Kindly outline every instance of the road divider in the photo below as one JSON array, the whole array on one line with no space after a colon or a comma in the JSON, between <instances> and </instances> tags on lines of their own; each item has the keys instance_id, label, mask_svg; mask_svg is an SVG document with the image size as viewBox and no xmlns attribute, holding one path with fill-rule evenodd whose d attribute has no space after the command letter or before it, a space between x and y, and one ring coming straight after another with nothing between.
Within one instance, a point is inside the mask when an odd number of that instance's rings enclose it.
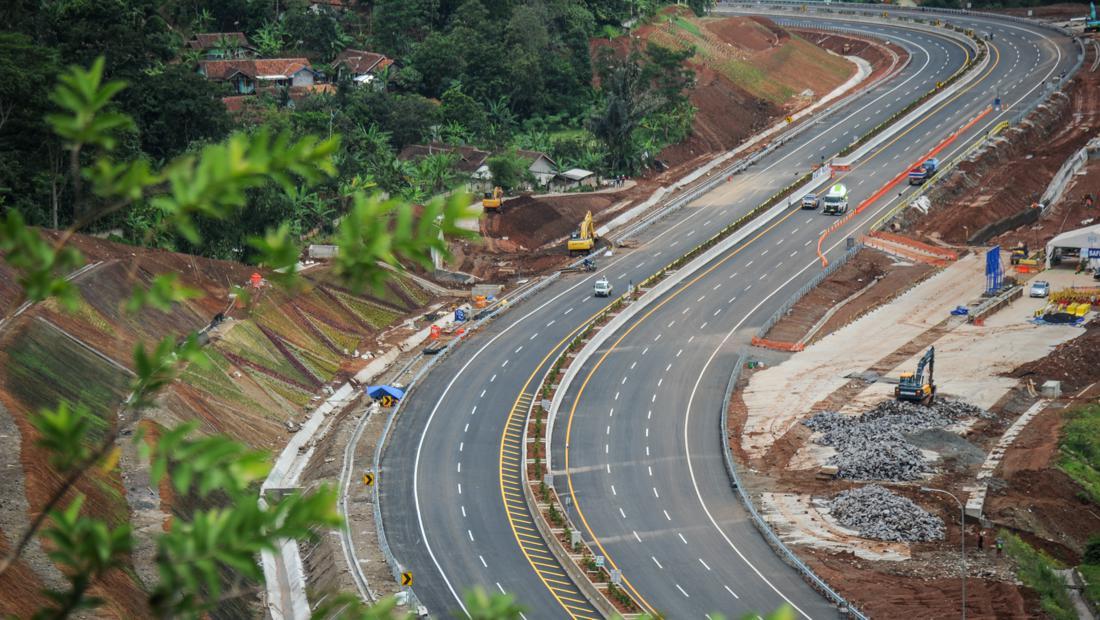
<instances>
[{"instance_id":1,"label":"road divider","mask_svg":"<svg viewBox=\"0 0 1100 620\"><path fill-rule=\"evenodd\" d=\"M781 215L791 203L821 184L827 176L827 168L814 173L808 173L775 194L756 208L643 282L641 287L651 287L634 306L644 306L647 301L657 298L687 276L734 246L753 232ZM761 151L732 166L717 177L675 199L672 208L666 208L628 231L626 235L633 234L714 187L727 175L745 170L757 160L813 124L805 123L783 134ZM374 472L381 472L380 461L393 425L403 404L424 376L466 337L460 337L450 343L421 369L410 382L406 397L391 411L373 457ZM381 476L373 488L373 508L381 548L395 578L399 583L404 568L393 555L387 543L380 509L380 486L385 480ZM547 286L561 275L556 272L493 309L466 331L466 336L507 308ZM343 539L351 570L356 574L357 585L365 598L370 598L350 536ZM357 427L345 455L345 472L354 472L354 447L361 435L365 422L365 415ZM613 317L609 314L623 308L624 296L608 307L608 325L599 333L614 333L614 325L626 312ZM349 476L341 484L341 509L347 515ZM855 93L837 104L822 116L831 114L860 95ZM546 436L551 436L553 416L551 412ZM552 413L560 404L560 389L555 395L556 406L552 407ZM608 587L609 595L618 598L615 588ZM547 466L549 470L551 455L547 444ZM873 135L884 128L880 127L867 133ZM748 224L759 219L754 227L746 228ZM570 370L578 369L580 364L572 364ZM591 326L584 334L591 333Z\"/></svg>"}]
</instances>

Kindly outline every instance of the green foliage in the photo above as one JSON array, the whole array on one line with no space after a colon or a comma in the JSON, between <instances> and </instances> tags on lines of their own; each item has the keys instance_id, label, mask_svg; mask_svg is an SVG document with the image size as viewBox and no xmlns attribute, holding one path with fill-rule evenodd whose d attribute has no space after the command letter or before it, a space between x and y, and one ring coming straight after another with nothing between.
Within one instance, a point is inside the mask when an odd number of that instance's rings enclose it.
<instances>
[{"instance_id":1,"label":"green foliage","mask_svg":"<svg viewBox=\"0 0 1100 620\"><path fill-rule=\"evenodd\" d=\"M694 112L683 93L694 86L693 78L680 62L693 54L691 50L677 52L651 44L644 54L636 48L619 57L609 48L602 48L598 63L603 104L590 118L589 129L606 147L608 165L612 172L632 174L638 170L646 158L653 158L665 143L656 140L658 136L672 138L686 135ZM639 131L649 123L649 131L644 134Z\"/></svg>"},{"instance_id":2,"label":"green foliage","mask_svg":"<svg viewBox=\"0 0 1100 620\"><path fill-rule=\"evenodd\" d=\"M1095 564L1100 565L1100 535L1092 535L1089 539L1082 557L1082 562L1088 564Z\"/></svg>"},{"instance_id":3,"label":"green foliage","mask_svg":"<svg viewBox=\"0 0 1100 620\"><path fill-rule=\"evenodd\" d=\"M162 70L151 75L142 74L131 78L131 86L121 93L119 103L135 120L141 149L154 161L164 161L184 153L191 144L204 141L223 140L230 132L231 120L219 98L224 86L204 78L191 68L181 63L166 66Z\"/></svg>"},{"instance_id":4,"label":"green foliage","mask_svg":"<svg viewBox=\"0 0 1100 620\"><path fill-rule=\"evenodd\" d=\"M1053 620L1073 620L1077 617L1065 583L1061 576L1053 571L1058 567L1053 559L1041 551L1035 549L1014 534L1002 530L997 534L1006 541L1005 549L1008 554L1017 561L1017 575L1024 584L1033 589L1039 594L1042 608Z\"/></svg>"},{"instance_id":5,"label":"green foliage","mask_svg":"<svg viewBox=\"0 0 1100 620\"><path fill-rule=\"evenodd\" d=\"M530 160L519 155L514 148L488 159L488 166L493 178L493 182L508 191L518 188L526 184L533 184L534 179L529 170Z\"/></svg>"},{"instance_id":6,"label":"green foliage","mask_svg":"<svg viewBox=\"0 0 1100 620\"><path fill-rule=\"evenodd\" d=\"M92 417L86 405L82 404L73 405L63 400L55 409L44 409L30 420L39 434L36 444L50 453L50 466L59 472L65 473L86 465L91 457L90 447L83 442L89 434L93 425Z\"/></svg>"},{"instance_id":7,"label":"green foliage","mask_svg":"<svg viewBox=\"0 0 1100 620\"><path fill-rule=\"evenodd\" d=\"M105 109L115 95L125 87L125 83L116 79L103 83L104 58L99 56L88 71L76 65L60 76L58 85L50 96L51 100L66 112L48 115L47 119L57 134L66 140L68 150L78 150L79 145L95 145L107 150L113 150L117 142L116 132L135 128L133 120L125 115Z\"/></svg>"},{"instance_id":8,"label":"green foliage","mask_svg":"<svg viewBox=\"0 0 1100 620\"><path fill-rule=\"evenodd\" d=\"M306 6L297 6L285 12L282 18L289 41L294 42L295 49L317 53L326 59L331 59L353 42L352 37L345 33L341 24L334 13L325 9L313 10Z\"/></svg>"},{"instance_id":9,"label":"green foliage","mask_svg":"<svg viewBox=\"0 0 1100 620\"><path fill-rule=\"evenodd\" d=\"M1060 455L1058 466L1084 489L1093 503L1100 503L1100 404L1091 404L1067 412L1060 442Z\"/></svg>"},{"instance_id":10,"label":"green foliage","mask_svg":"<svg viewBox=\"0 0 1100 620\"><path fill-rule=\"evenodd\" d=\"M489 595L479 588L468 592L465 597L466 607L472 620L518 620L525 609L520 605L516 603L514 596L505 594L497 595Z\"/></svg>"},{"instance_id":11,"label":"green foliage","mask_svg":"<svg viewBox=\"0 0 1100 620\"><path fill-rule=\"evenodd\" d=\"M168 311L177 302L199 297L201 293L194 289L182 285L179 281L178 275L173 273L156 275L148 288L135 287L133 292L126 305L127 312L135 313L146 307L151 307L163 311Z\"/></svg>"},{"instance_id":12,"label":"green foliage","mask_svg":"<svg viewBox=\"0 0 1100 620\"><path fill-rule=\"evenodd\" d=\"M1087 563L1079 566L1078 569L1084 579L1085 583L1084 596L1094 604L1100 603L1100 563Z\"/></svg>"},{"instance_id":13,"label":"green foliage","mask_svg":"<svg viewBox=\"0 0 1100 620\"><path fill-rule=\"evenodd\" d=\"M420 216L414 216L412 206L398 199L384 200L377 196L366 197L359 195L355 197L353 206L341 222L336 235L341 251L334 261L335 272L354 290L360 291L366 284L378 291L389 274L377 266L379 262L397 266L402 261L410 261L429 269L432 265L431 250L448 255L447 245L441 235L470 237L470 233L458 227L454 222L470 215L470 197L460 194L445 200L439 196L422 206Z\"/></svg>"},{"instance_id":14,"label":"green foliage","mask_svg":"<svg viewBox=\"0 0 1100 620\"><path fill-rule=\"evenodd\" d=\"M43 531L43 536L51 542L50 558L59 565L70 583L70 589L63 592L50 591L46 593L55 607L42 610L36 614L36 618L63 618L78 611L97 607L102 601L98 598L87 596L86 592L95 580L109 570L120 567L126 560L131 548L131 529L129 524L110 529L104 521L81 515L84 497L79 495L63 510L53 510L49 512L51 525Z\"/></svg>"},{"instance_id":15,"label":"green foliage","mask_svg":"<svg viewBox=\"0 0 1100 620\"><path fill-rule=\"evenodd\" d=\"M0 252L7 263L19 273L18 283L29 301L36 302L52 297L57 298L68 310L75 310L79 300L77 289L62 276L84 262L78 251L70 247L56 249L44 240L40 235L28 228L19 212L10 210L0 222Z\"/></svg>"}]
</instances>

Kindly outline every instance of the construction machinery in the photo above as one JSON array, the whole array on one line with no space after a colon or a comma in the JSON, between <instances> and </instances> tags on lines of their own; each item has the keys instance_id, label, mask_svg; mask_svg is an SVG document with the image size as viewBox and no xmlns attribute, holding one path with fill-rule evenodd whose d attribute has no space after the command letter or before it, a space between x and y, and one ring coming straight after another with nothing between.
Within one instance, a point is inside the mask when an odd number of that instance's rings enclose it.
<instances>
[{"instance_id":1,"label":"construction machinery","mask_svg":"<svg viewBox=\"0 0 1100 620\"><path fill-rule=\"evenodd\" d=\"M1096 7L1094 2L1090 2L1090 12L1088 17L1086 20L1084 32L1088 33L1093 32L1100 32L1100 21L1097 17Z\"/></svg>"},{"instance_id":2,"label":"construction machinery","mask_svg":"<svg viewBox=\"0 0 1100 620\"><path fill-rule=\"evenodd\" d=\"M500 212L502 204L503 192L501 187L497 186L490 192L485 192L482 201L482 206L485 211L493 211Z\"/></svg>"},{"instance_id":3,"label":"construction machinery","mask_svg":"<svg viewBox=\"0 0 1100 620\"><path fill-rule=\"evenodd\" d=\"M895 397L897 401L919 402L925 405L929 405L934 401L936 389L933 378L934 364L934 347L931 347L919 361L915 373L906 372L901 374L898 384L895 388ZM926 382L924 373L926 366L928 371Z\"/></svg>"},{"instance_id":4,"label":"construction machinery","mask_svg":"<svg viewBox=\"0 0 1100 620\"><path fill-rule=\"evenodd\" d=\"M590 210L582 221L578 230L572 234L567 243L568 250L572 253L589 253L594 247L599 238L595 228Z\"/></svg>"}]
</instances>

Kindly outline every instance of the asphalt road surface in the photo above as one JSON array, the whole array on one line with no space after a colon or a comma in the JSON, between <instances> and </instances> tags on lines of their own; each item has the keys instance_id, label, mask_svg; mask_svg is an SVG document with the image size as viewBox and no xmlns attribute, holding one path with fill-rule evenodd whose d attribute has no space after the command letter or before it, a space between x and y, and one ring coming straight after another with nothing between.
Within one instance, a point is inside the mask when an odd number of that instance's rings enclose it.
<instances>
[{"instance_id":1,"label":"asphalt road surface","mask_svg":"<svg viewBox=\"0 0 1100 620\"><path fill-rule=\"evenodd\" d=\"M574 385L556 429L554 463L560 493L569 490L587 541L603 548L610 562L620 567L635 594L649 606L676 618L771 609L786 600L807 616L829 617L831 606L773 554L747 520L722 470L718 426L721 401L737 347L781 302L820 269L816 251L818 236L836 219L816 212L793 209L679 287L609 342L618 344L590 362L592 376L582 394ZM566 276L476 334L431 372L405 403L385 453L379 479L383 518L390 545L403 568L415 572L417 598L437 617L461 616L463 592L475 587L512 594L527 608L526 618L598 617L542 545L518 492L517 421L551 359L609 300L591 296L592 281L603 274L621 291L631 282L639 282L735 219L957 70L970 52L947 37L886 25L851 22L848 26L895 41L913 56L905 69L778 149L751 169L648 229L638 248L601 258L598 274ZM1072 66L1077 49L1040 28L997 22L990 65L976 83L864 159L842 180L850 189L853 208L1000 96L1007 106L1022 105L1043 93L1042 81ZM827 239L826 248L833 257L844 250L844 238L862 230L887 205L884 198ZM989 114L941 155L943 159L1000 120L1012 110Z\"/></svg>"}]
</instances>

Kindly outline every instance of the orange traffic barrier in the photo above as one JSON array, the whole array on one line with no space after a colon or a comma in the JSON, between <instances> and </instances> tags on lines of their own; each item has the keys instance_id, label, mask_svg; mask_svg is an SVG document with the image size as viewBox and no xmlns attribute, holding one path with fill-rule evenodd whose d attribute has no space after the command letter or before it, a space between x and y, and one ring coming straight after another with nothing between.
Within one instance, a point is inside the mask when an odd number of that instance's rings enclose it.
<instances>
[{"instance_id":1,"label":"orange traffic barrier","mask_svg":"<svg viewBox=\"0 0 1100 620\"><path fill-rule=\"evenodd\" d=\"M772 340L753 336L751 344L758 347L781 351L794 352L802 351L805 348L803 344L795 342L788 342Z\"/></svg>"},{"instance_id":2,"label":"orange traffic barrier","mask_svg":"<svg viewBox=\"0 0 1100 620\"><path fill-rule=\"evenodd\" d=\"M823 267L829 264L822 251L822 246L827 236L842 225L849 221L879 199L898 183L907 176L912 165L904 170L866 200L862 201L857 208L828 228L819 238L817 246L817 252ZM991 112L993 107L987 107L978 115L954 132L916 162L918 164L932 158L953 142L962 134Z\"/></svg>"}]
</instances>

